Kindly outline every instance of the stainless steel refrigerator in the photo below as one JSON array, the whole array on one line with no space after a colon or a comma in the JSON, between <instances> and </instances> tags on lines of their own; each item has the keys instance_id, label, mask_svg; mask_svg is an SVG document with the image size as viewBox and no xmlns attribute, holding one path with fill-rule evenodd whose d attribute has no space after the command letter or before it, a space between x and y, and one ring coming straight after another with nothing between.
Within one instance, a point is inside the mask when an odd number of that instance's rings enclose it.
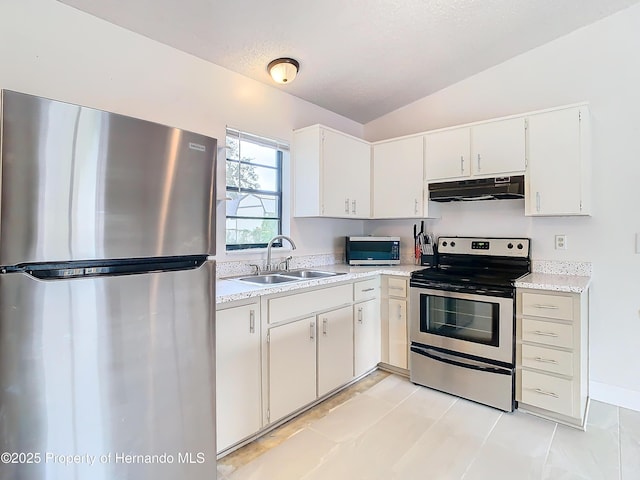
<instances>
[{"instance_id":1,"label":"stainless steel refrigerator","mask_svg":"<svg viewBox=\"0 0 640 480\"><path fill-rule=\"evenodd\" d=\"M216 479L214 350L215 264L207 258L215 253L215 139L137 119L6 90L2 92L0 215L0 454L0 478L25 480Z\"/></svg>"}]
</instances>

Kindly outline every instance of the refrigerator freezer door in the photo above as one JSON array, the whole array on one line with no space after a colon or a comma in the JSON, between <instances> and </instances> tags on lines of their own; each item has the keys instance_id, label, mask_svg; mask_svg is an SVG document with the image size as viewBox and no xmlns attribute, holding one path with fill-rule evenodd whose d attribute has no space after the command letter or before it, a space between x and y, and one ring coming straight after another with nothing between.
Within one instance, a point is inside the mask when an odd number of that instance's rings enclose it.
<instances>
[{"instance_id":1,"label":"refrigerator freezer door","mask_svg":"<svg viewBox=\"0 0 640 480\"><path fill-rule=\"evenodd\" d=\"M2 94L2 127L0 225L0 266L31 262L166 256L215 253L213 210L215 160L217 140L201 135L133 118L4 90Z\"/></svg>"},{"instance_id":2,"label":"refrigerator freezer door","mask_svg":"<svg viewBox=\"0 0 640 480\"><path fill-rule=\"evenodd\" d=\"M196 480L216 477L215 423L214 332L215 296L214 291L215 266L211 261L195 270L67 280L42 281L21 273L0 275L0 451L39 454L40 461L0 464L0 477L27 480L77 479Z\"/></svg>"}]
</instances>

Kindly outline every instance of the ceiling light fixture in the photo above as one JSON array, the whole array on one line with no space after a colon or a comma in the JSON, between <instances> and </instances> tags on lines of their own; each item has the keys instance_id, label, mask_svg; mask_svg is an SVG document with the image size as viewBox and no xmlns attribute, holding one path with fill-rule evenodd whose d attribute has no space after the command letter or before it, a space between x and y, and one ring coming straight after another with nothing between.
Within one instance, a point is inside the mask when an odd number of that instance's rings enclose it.
<instances>
[{"instance_id":1,"label":"ceiling light fixture","mask_svg":"<svg viewBox=\"0 0 640 480\"><path fill-rule=\"evenodd\" d=\"M291 83L295 78L299 69L299 62L291 58L279 58L272 61L268 64L267 70L275 82L282 84Z\"/></svg>"}]
</instances>

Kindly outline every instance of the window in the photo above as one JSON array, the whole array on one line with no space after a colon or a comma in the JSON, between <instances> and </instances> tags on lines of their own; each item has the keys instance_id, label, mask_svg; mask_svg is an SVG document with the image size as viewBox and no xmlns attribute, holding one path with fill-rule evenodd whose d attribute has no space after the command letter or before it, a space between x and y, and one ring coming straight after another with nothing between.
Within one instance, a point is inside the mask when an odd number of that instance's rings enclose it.
<instances>
[{"instance_id":1,"label":"window","mask_svg":"<svg viewBox=\"0 0 640 480\"><path fill-rule=\"evenodd\" d=\"M283 158L288 152L288 146L275 141L227 128L226 147L226 250L232 250L265 247L271 238L282 233L282 182Z\"/></svg>"}]
</instances>

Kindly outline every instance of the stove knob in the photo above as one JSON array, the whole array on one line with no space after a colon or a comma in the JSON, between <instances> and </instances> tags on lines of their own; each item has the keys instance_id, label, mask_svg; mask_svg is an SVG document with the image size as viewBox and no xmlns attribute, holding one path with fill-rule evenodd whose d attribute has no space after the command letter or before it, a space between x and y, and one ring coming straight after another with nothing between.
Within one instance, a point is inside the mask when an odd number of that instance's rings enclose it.
<instances>
[{"instance_id":1,"label":"stove knob","mask_svg":"<svg viewBox=\"0 0 640 480\"><path fill-rule=\"evenodd\" d=\"M455 247L455 243L453 240L450 245L452 246L450 247Z\"/></svg>"},{"instance_id":2,"label":"stove knob","mask_svg":"<svg viewBox=\"0 0 640 480\"><path fill-rule=\"evenodd\" d=\"M523 244L521 243L520 242L517 246L518 249L521 250L523 249Z\"/></svg>"},{"instance_id":3,"label":"stove knob","mask_svg":"<svg viewBox=\"0 0 640 480\"><path fill-rule=\"evenodd\" d=\"M508 249L512 249L513 248L513 244L512 243L508 243L507 247Z\"/></svg>"},{"instance_id":4,"label":"stove knob","mask_svg":"<svg viewBox=\"0 0 640 480\"><path fill-rule=\"evenodd\" d=\"M445 247L447 246L447 242L445 241L443 241L442 246Z\"/></svg>"}]
</instances>

